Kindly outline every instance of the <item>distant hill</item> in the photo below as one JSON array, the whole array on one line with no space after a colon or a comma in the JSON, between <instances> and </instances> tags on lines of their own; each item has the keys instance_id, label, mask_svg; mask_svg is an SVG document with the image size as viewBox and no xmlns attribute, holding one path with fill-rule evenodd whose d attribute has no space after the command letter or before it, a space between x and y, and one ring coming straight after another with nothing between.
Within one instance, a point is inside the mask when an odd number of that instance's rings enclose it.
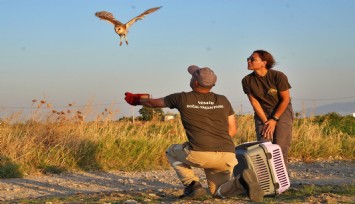
<instances>
[{"instance_id":1,"label":"distant hill","mask_svg":"<svg viewBox=\"0 0 355 204\"><path fill-rule=\"evenodd\" d=\"M353 115L354 112L355 114L355 101L353 102L337 103L329 104L317 107L316 110L316 115L321 115L326 114L332 112L336 112L342 115Z\"/></svg>"}]
</instances>

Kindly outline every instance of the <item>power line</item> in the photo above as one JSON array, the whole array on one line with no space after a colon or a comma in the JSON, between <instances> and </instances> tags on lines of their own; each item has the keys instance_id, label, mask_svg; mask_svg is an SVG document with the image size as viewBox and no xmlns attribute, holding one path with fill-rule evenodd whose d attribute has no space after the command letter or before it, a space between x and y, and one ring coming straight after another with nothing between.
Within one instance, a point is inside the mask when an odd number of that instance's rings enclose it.
<instances>
[{"instance_id":1,"label":"power line","mask_svg":"<svg viewBox=\"0 0 355 204\"><path fill-rule=\"evenodd\" d=\"M308 101L318 101L335 100L341 100L355 98L355 96L340 97L338 98L295 98L291 96L292 101L293 100ZM243 101L231 101L232 104L249 103L250 103L249 101L245 100Z\"/></svg>"},{"instance_id":2,"label":"power line","mask_svg":"<svg viewBox=\"0 0 355 204\"><path fill-rule=\"evenodd\" d=\"M290 97L293 99L291 100L295 100L310 101L318 101L333 100L341 100L346 99L355 98L355 96L349 96L349 97L333 98L321 98L315 99L317 98L311 99L301 99Z\"/></svg>"},{"instance_id":3,"label":"power line","mask_svg":"<svg viewBox=\"0 0 355 204\"><path fill-rule=\"evenodd\" d=\"M116 103L112 103L100 104L82 105L76 105L60 106L46 106L46 105L38 107L37 106L25 107L6 107L0 106L0 110L1 108L6 109L30 109L47 108L59 109L68 108L79 108L86 107L103 106L116 105L126 103L124 102L120 102Z\"/></svg>"}]
</instances>

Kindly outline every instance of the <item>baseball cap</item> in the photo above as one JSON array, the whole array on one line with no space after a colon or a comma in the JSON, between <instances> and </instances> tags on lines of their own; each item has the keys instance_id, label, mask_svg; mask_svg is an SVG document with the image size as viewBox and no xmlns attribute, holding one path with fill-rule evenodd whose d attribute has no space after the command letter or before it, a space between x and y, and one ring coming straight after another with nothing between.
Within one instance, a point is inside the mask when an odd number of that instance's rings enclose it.
<instances>
[{"instance_id":1,"label":"baseball cap","mask_svg":"<svg viewBox=\"0 0 355 204\"><path fill-rule=\"evenodd\" d=\"M217 80L217 77L213 71L209 67L205 67L201 68L195 65L192 65L188 67L188 71L198 82L201 86L207 87L214 86Z\"/></svg>"}]
</instances>

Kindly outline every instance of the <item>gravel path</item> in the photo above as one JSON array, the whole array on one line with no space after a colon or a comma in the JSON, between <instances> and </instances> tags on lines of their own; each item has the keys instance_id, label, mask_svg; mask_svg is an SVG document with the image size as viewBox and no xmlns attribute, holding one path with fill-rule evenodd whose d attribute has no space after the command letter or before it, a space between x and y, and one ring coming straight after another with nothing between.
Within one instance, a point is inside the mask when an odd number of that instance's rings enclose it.
<instances>
[{"instance_id":1,"label":"gravel path","mask_svg":"<svg viewBox=\"0 0 355 204\"><path fill-rule=\"evenodd\" d=\"M7 179L0 179L0 202L10 202L17 199L28 198L50 197L55 196L66 196L78 194L86 194L102 192L118 192L123 194L128 191L141 192L152 192L157 195L167 193L166 189L171 192L181 193L183 188L176 176L174 171L172 169L164 171L134 172L111 171L109 172L84 172L66 173L55 175L30 175L23 178ZM329 185L339 185L345 183L355 183L355 161L334 161L330 162L319 162L311 163L293 162L289 164L291 186L306 184ZM202 182L206 186L205 178L202 172L196 169L197 174L200 175Z\"/></svg>"}]
</instances>

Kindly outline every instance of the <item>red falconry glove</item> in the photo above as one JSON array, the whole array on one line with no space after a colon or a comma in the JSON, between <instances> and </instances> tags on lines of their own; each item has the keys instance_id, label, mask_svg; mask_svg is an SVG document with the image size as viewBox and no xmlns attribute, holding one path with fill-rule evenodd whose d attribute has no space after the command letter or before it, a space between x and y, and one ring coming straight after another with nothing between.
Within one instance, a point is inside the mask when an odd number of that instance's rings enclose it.
<instances>
[{"instance_id":1,"label":"red falconry glove","mask_svg":"<svg viewBox=\"0 0 355 204\"><path fill-rule=\"evenodd\" d=\"M140 101L141 98L150 98L150 95L148 94L135 94L128 92L126 92L125 95L125 99L127 103L134 106L138 105L142 105Z\"/></svg>"}]
</instances>

